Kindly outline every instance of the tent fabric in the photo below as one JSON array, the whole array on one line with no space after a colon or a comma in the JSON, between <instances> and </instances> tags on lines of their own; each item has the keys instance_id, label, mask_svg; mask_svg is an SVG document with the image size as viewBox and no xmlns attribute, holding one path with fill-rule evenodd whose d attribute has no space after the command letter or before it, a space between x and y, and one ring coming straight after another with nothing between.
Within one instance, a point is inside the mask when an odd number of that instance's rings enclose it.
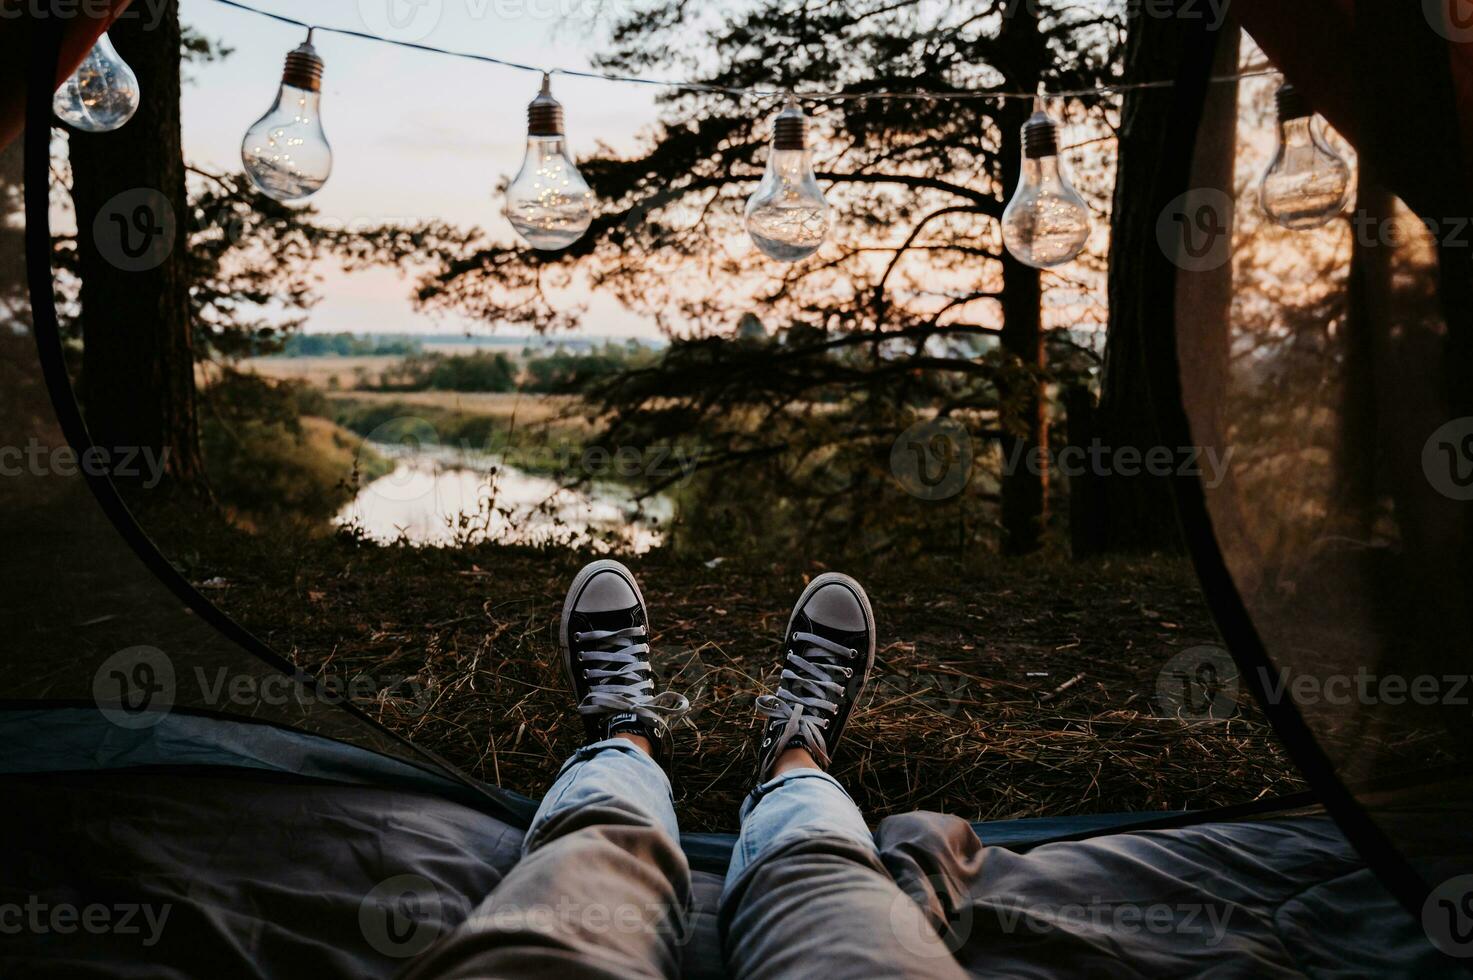
<instances>
[{"instance_id":1,"label":"tent fabric","mask_svg":"<svg viewBox=\"0 0 1473 980\"><path fill-rule=\"evenodd\" d=\"M334 740L412 766L429 779L454 783L510 817L509 798L472 780L375 722L342 695L274 653L234 623L179 574L148 540L106 478L85 473L78 448L91 445L68 381L58 334L38 328L36 337L0 329L0 444L38 451L45 466L22 465L0 482L0 540L5 541L5 560L0 563L0 660L4 666L0 703L9 708L70 706L123 723L112 744L123 745L131 732L196 713L271 725ZM39 728L15 747L45 745ZM140 667L148 667L148 685L134 684ZM129 706L145 709L126 719Z\"/></svg>"},{"instance_id":2,"label":"tent fabric","mask_svg":"<svg viewBox=\"0 0 1473 980\"><path fill-rule=\"evenodd\" d=\"M0 835L26 845L6 849L0 881L0 917L33 913L46 923L57 907L103 905L115 917L134 907L129 930L0 930L0 952L12 972L29 977L389 977L469 916L518 858L522 832L491 815L435 796L237 769L200 774L124 771L3 777L8 804L0 813ZM1018 850L982 844L965 821L937 814L912 814L883 820L876 835L884 862L901 887L938 925L962 965L975 977L1147 977L1201 975L1229 977L1452 976L1413 921L1377 884L1328 818L1308 816L1103 836ZM714 979L723 975L715 915L721 875L696 871L693 925L683 957L683 976Z\"/></svg>"},{"instance_id":3,"label":"tent fabric","mask_svg":"<svg viewBox=\"0 0 1473 980\"><path fill-rule=\"evenodd\" d=\"M247 768L332 781L429 792L470 806L483 806L489 796L500 805L497 813L524 827L535 811L536 802L520 794L494 787L480 787L476 792L460 782L360 746L267 723L174 711L145 728L124 728L114 724L93 705L74 706L31 706L0 711L0 774L48 773L167 767Z\"/></svg>"},{"instance_id":4,"label":"tent fabric","mask_svg":"<svg viewBox=\"0 0 1473 980\"><path fill-rule=\"evenodd\" d=\"M4 850L0 913L19 903L167 902L180 924L153 946L108 944L126 933L0 932L29 975L160 975L163 961L180 976L389 975L397 961L364 941L364 898L395 869L431 882L448 923L493 887L517 841L515 807L352 708L323 697L318 684L230 621L152 547L106 478L58 468L0 480L0 639L5 705L13 710L119 706L114 656L156 649L173 665L168 717L225 718L331 741L415 770L423 785L453 783L482 802L474 807L388 779L352 785L236 767L208 773L143 769L8 776L0 827L29 846ZM1342 826L1411 909L1441 880L1470 870L1469 714L1448 704L1427 712L1305 702L1294 689L1272 698L1259 671L1354 675L1358 669L1470 674L1469 509L1429 494L1419 454L1436 424L1473 414L1473 304L1467 255L1423 240L1396 257L1400 290L1366 303L1323 350L1318 376L1337 379L1336 398L1295 407L1337 421L1347 405L1373 404L1379 413L1360 458L1376 460L1377 531L1350 540L1334 522L1344 482L1291 480L1254 495L1239 478L1210 489L1182 480L1177 496L1204 585L1248 684ZM1021 856L971 843L964 822L931 814L887 820L880 837L896 879L928 906L973 920L958 952L972 970L1070 976L1081 957L1121 976L1204 970L1226 975L1355 975L1378 963L1387 975L1438 975L1411 917L1393 907L1328 822L1225 823L1038 846ZM1421 3L1357 1L1335 22L1281 16L1313 41L1297 46L1263 26L1265 45L1326 107L1390 190L1421 217L1467 216L1462 64L1427 26ZM34 322L30 333L0 331L0 443L79 453L93 447L72 392L52 294L48 192L49 88L86 49L83 24L67 26L58 50L31 46L32 84L2 87L29 96L26 224ZM1176 310L1163 303L1148 328L1152 400L1170 445L1210 445L1229 434L1252 449L1253 402L1232 398L1263 380L1252 357L1234 360L1235 380L1200 373L1207 315L1225 290L1222 276L1179 274ZM1214 186L1222 164L1200 132L1212 49L1184 68L1156 194L1142 213L1158 214L1187 187ZM1074 923L1072 905L1156 904L1177 897L1185 904L1243 909L1223 939L1233 956L1163 935ZM309 698L222 704L209 681L222 671L254 688L285 680ZM1058 927L1038 937L990 926L1003 919L998 897L1015 894L1046 910ZM713 974L709 899L715 878L702 876L704 936L690 970ZM1363 331L1373 370L1350 371L1340 339ZM1227 281L1228 308L1239 312L1264 299ZM1353 101L1313 88L1320 77L1347 81ZM6 20L3 41L15 46L20 28ZM0 120L14 126L14 102L3 102ZM41 749L35 732L18 746ZM1249 330L1230 321L1229 340ZM1367 58L1380 45L1396 57Z\"/></svg>"},{"instance_id":5,"label":"tent fabric","mask_svg":"<svg viewBox=\"0 0 1473 980\"><path fill-rule=\"evenodd\" d=\"M1237 0L1231 12L1285 76L1304 92L1318 111L1358 148L1377 157L1377 164L1397 193L1420 201L1428 210L1445 214L1450 195L1463 196L1473 171L1473 38L1460 0L1267 0ZM1451 139L1461 150L1460 167L1438 174L1432 169L1444 162L1438 156L1404 152L1407 146L1446 144ZM1440 77L1453 93L1447 104L1409 96ZM1367 110L1367 101L1395 107L1377 120ZM1431 22L1441 15L1440 32ZM1395 138L1385 131L1394 126Z\"/></svg>"},{"instance_id":6,"label":"tent fabric","mask_svg":"<svg viewBox=\"0 0 1473 980\"><path fill-rule=\"evenodd\" d=\"M1252 176L1240 160L1246 103L1234 86L1212 82L1225 39L1203 28L1193 38L1178 81L1159 179L1141 212L1199 221L1210 211L1223 259L1199 262L1189 253L1201 240L1142 257L1175 285L1175 302L1152 312L1146 330L1151 393L1165 444L1209 447L1234 459L1217 485L1181 478L1175 485L1179 515L1209 603L1238 668L1229 681L1255 694L1296 764L1355 845L1409 911L1419 914L1435 890L1473 872L1472 718L1467 691L1473 671L1473 512L1463 488L1473 461L1473 384L1473 251L1452 232L1473 213L1465 141L1469 106L1460 79L1467 53L1428 18L1429 3L1350 1L1239 6L1242 22L1351 142L1359 166L1352 215L1317 232L1274 229L1251 198ZM1400 814L1435 795L1440 809L1419 825Z\"/></svg>"},{"instance_id":7,"label":"tent fabric","mask_svg":"<svg viewBox=\"0 0 1473 980\"><path fill-rule=\"evenodd\" d=\"M205 771L256 770L280 776L429 794L482 810L488 795L500 805L492 812L513 827L526 829L539 802L511 790L487 786L473 793L463 784L356 745L274 724L223 717L172 713L143 729L119 729L92 706L29 706L0 710L0 776L154 771L191 772ZM972 825L993 844L1016 847L1199 818L1188 810L1149 813L1129 812L996 821ZM719 873L728 865L735 837L728 833L682 833L681 843L692 867ZM1296 798L1276 805L1280 808L1309 801Z\"/></svg>"},{"instance_id":8,"label":"tent fabric","mask_svg":"<svg viewBox=\"0 0 1473 980\"><path fill-rule=\"evenodd\" d=\"M25 117L27 47L34 42L33 29L36 22L34 15L18 16L9 12L0 21L0 150L22 133ZM65 11L60 52L53 81L53 89L59 87L72 73L91 49L98 37L129 7L131 0L89 0L84 3L55 5L58 11Z\"/></svg>"}]
</instances>

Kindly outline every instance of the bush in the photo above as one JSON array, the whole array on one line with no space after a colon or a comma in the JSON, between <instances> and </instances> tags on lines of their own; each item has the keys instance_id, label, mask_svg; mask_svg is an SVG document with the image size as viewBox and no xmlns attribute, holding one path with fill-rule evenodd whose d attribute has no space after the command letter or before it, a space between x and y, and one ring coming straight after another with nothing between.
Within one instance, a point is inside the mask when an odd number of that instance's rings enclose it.
<instances>
[{"instance_id":1,"label":"bush","mask_svg":"<svg viewBox=\"0 0 1473 980\"><path fill-rule=\"evenodd\" d=\"M326 522L352 498L358 484L369 482L392 469L392 464L364 444L362 440L326 418L331 410L324 395L301 382L272 382L254 375L229 372L201 392L203 403L200 424L201 447L211 487L220 503L251 522L297 516Z\"/></svg>"},{"instance_id":2,"label":"bush","mask_svg":"<svg viewBox=\"0 0 1473 980\"><path fill-rule=\"evenodd\" d=\"M558 352L529 360L526 365L527 376L526 389L533 392L556 393L579 392L592 381L613 376L622 371L637 367L645 360L652 359L652 355L641 356L610 346L601 351L582 354Z\"/></svg>"},{"instance_id":3,"label":"bush","mask_svg":"<svg viewBox=\"0 0 1473 980\"><path fill-rule=\"evenodd\" d=\"M472 354L440 358L432 366L428 373L426 388L430 390L465 392L507 392L516 390L516 369L505 353L477 352Z\"/></svg>"},{"instance_id":4,"label":"bush","mask_svg":"<svg viewBox=\"0 0 1473 980\"><path fill-rule=\"evenodd\" d=\"M581 475L567 472L568 465L576 467L583 451L585 432L579 427L559 423L515 424L512 415L468 413L437 405L396 401L363 401L341 398L333 402L335 423L363 438L382 443L420 445L428 435L447 450L504 454L507 463L523 471L559 478Z\"/></svg>"},{"instance_id":5,"label":"bush","mask_svg":"<svg viewBox=\"0 0 1473 980\"><path fill-rule=\"evenodd\" d=\"M476 352L471 354L448 356L436 353L409 356L398 364L381 372L376 383L360 383L359 388L404 392L430 391L477 392L508 392L516 390L516 368L504 353Z\"/></svg>"},{"instance_id":6,"label":"bush","mask_svg":"<svg viewBox=\"0 0 1473 980\"><path fill-rule=\"evenodd\" d=\"M411 354L398 363L381 370L376 379L370 378L366 370L359 368L357 383L358 389L399 392L442 391L474 393L479 392L501 393L522 390L535 393L577 393L593 382L653 363L659 358L657 352L637 344L621 345L610 343L596 350L581 352L556 351L538 356L525 351L522 368L504 353L485 351L448 355L436 352Z\"/></svg>"}]
</instances>

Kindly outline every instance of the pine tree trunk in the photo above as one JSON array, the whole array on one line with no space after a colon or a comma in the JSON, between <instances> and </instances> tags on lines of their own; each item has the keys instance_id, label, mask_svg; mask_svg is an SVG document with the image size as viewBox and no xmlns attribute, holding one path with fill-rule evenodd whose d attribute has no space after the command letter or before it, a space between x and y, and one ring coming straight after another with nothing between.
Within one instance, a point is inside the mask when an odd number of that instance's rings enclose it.
<instances>
[{"instance_id":1,"label":"pine tree trunk","mask_svg":"<svg viewBox=\"0 0 1473 980\"><path fill-rule=\"evenodd\" d=\"M1377 365L1386 363L1389 356L1382 333L1391 319L1391 250L1360 230L1369 226L1371 235L1395 214L1391 195L1378 183L1371 161L1362 158L1353 222L1352 258L1345 325L1344 358L1336 461L1336 482L1343 489L1336 502L1339 507L1340 532L1359 541L1370 541L1377 511L1377 481L1380 452L1380 413L1378 403Z\"/></svg>"},{"instance_id":2,"label":"pine tree trunk","mask_svg":"<svg viewBox=\"0 0 1473 980\"><path fill-rule=\"evenodd\" d=\"M1147 304L1169 302L1175 284L1155 264L1131 261L1143 249L1157 250L1158 216L1149 205L1156 195L1149 193L1165 143L1172 92L1149 89L1126 93L1123 104L1113 205L1108 288L1109 310L1104 365L1094 438L1114 452L1125 446L1145 448L1158 444L1158 431L1149 395L1143 333ZM1173 502L1167 480L1092 472L1079 483L1081 490L1096 496L1092 507L1077 509L1092 514L1098 522L1091 534L1073 534L1075 542L1091 544L1095 552L1175 550L1179 547ZM1155 18L1138 11L1129 18L1126 70L1129 79L1174 78L1182 52L1180 33L1170 18Z\"/></svg>"},{"instance_id":3,"label":"pine tree trunk","mask_svg":"<svg viewBox=\"0 0 1473 980\"><path fill-rule=\"evenodd\" d=\"M69 143L78 238L83 349L80 394L93 442L111 452L124 449L164 453L166 480L173 489L204 490L204 479L198 441L186 235L187 206L180 122L180 29L176 0L171 0L156 24L146 17L122 18L110 32L115 48L137 74L144 100L133 118L118 131L100 134L71 133Z\"/></svg>"},{"instance_id":4,"label":"pine tree trunk","mask_svg":"<svg viewBox=\"0 0 1473 980\"><path fill-rule=\"evenodd\" d=\"M1139 261L1140 255L1159 255L1157 194L1157 163L1164 152L1173 94L1170 90L1146 89L1126 94L1119 137L1117 177L1113 200L1109 282L1109 314L1104 366L1094 439L1112 455L1126 448L1145 454L1162 443L1148 387L1144 326L1176 293L1175 269L1165 263ZM1169 478L1147 475L1125 476L1111 469L1071 481L1071 488L1094 498L1072 510L1098 523L1071 533L1076 557L1098 553L1181 551L1181 544ZM1182 55L1180 28L1173 20L1137 10L1130 17L1126 64L1127 79L1154 80L1176 77ZM1231 193L1236 85L1215 86L1204 112L1202 144L1227 147L1220 163L1194 175L1194 182ZM1227 308L1202 311L1203 332L1224 340L1224 345L1211 344L1220 375L1226 371ZM1229 28L1219 47L1219 65L1235 66L1238 50L1235 30ZM1217 274L1225 297L1231 298L1231 264ZM1220 406L1221 390L1213 390L1214 410Z\"/></svg>"},{"instance_id":5,"label":"pine tree trunk","mask_svg":"<svg viewBox=\"0 0 1473 980\"><path fill-rule=\"evenodd\" d=\"M1005 554L1022 555L1040 548L1047 515L1048 454L1047 404L1043 396L1042 372L1045 366L1042 326L1040 273L1004 252L1002 259L1003 282L1000 301L1003 318L1001 346L1014 360L999 386L1002 405L1002 460L1001 501L1002 547ZM1002 29L1009 53L1004 73L1017 85L1035 85L1049 60L1035 9L1027 4L1017 4ZM1028 100L1010 100L997 118L1002 137L1000 176L1006 193L1011 194L1020 181L1022 160L1021 129L1033 110Z\"/></svg>"},{"instance_id":6,"label":"pine tree trunk","mask_svg":"<svg viewBox=\"0 0 1473 980\"><path fill-rule=\"evenodd\" d=\"M1001 340L1002 347L1017 360L1009 372L1013 379L1002 391L1005 413L1001 445L1004 471L1001 483L1001 513L1004 553L1014 555L1027 554L1040 548L1046 515L1047 458L1048 436L1046 407L1040 377L1023 372L1026 368L1042 372L1045 365L1041 323L1041 285L1039 272L1007 255L1003 260L1003 294L1000 300L1004 319ZM1016 185L1016 177L1006 185Z\"/></svg>"}]
</instances>

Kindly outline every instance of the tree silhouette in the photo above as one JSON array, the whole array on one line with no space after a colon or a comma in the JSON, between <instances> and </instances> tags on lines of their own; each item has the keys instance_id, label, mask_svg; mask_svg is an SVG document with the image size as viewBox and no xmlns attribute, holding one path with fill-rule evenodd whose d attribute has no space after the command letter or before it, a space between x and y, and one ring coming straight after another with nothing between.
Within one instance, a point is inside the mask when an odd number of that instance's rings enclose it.
<instances>
[{"instance_id":1,"label":"tree silhouette","mask_svg":"<svg viewBox=\"0 0 1473 980\"><path fill-rule=\"evenodd\" d=\"M792 266L775 267L747 245L741 226L742 204L762 173L773 103L751 105L699 90L664 96L660 122L633 158L603 152L579 164L604 205L589 234L565 253L550 255L489 243L448 256L420 290L421 302L498 323L551 331L580 323L581 311L562 308L555 290L576 281L607 291L669 332L675 341L663 363L595 388L594 403L608 418L608 440L648 444L682 438L700 445L700 469L721 471L710 479L781 491L794 533L831 532L873 548L894 546L892 507L910 507L891 474L891 451L907 427L936 417L955 418L969 433L977 471L957 507L929 508L945 524L944 539L970 546L985 540L1018 553L1038 547L1045 517L1046 472L1020 465L998 480L998 459L1019 459L1047 442L1045 383L1061 358L1048 356L1050 335L1067 342L1068 331L1043 329L1040 274L1012 259L1002 247L998 223L1019 174L1019 130L1033 108L1026 99L859 99L808 104L819 139L816 160L837 220L831 240L815 257ZM624 72L682 73L719 86L805 87L876 96L888 90L1029 92L1043 81L1056 90L1094 85L1116 76L1122 24L1090 7L999 0L944 8L914 0L826 3L770 0L740 12L715 12L669 0L617 19L604 66ZM1108 137L1109 108L1092 99L1066 105L1073 119ZM757 314L771 333L767 342L733 337L744 314ZM1077 293L1076 281L1046 274L1049 287Z\"/></svg>"},{"instance_id":2,"label":"tree silhouette","mask_svg":"<svg viewBox=\"0 0 1473 980\"><path fill-rule=\"evenodd\" d=\"M225 58L230 49L179 27L177 3L170 3L153 29L141 17L118 20L109 36L139 76L143 99L135 118L116 131L102 134L68 133L66 161L55 164L69 185L77 233L53 235L53 253L67 328L83 340L78 389L94 440L101 446L148 448L165 455L170 487L203 492L205 475L199 449L196 368L200 362L228 363L242 356L275 350L302 322L315 300L316 269L320 260L334 256L347 268L429 262L429 255L464 247L473 235L438 222L341 228L322 222L314 207L288 207L257 192L243 174L215 174L188 165L184 157L178 116L183 62ZM140 220L172 237L166 256L154 266L131 268L98 239L98 229L118 200L129 202L122 217Z\"/></svg>"}]
</instances>

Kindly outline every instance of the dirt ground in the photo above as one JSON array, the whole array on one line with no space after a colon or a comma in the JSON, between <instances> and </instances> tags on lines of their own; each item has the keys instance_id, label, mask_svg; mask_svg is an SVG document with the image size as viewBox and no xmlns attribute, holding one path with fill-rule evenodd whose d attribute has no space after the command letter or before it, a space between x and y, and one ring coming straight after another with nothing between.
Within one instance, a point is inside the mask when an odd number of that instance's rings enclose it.
<instances>
[{"instance_id":1,"label":"dirt ground","mask_svg":"<svg viewBox=\"0 0 1473 980\"><path fill-rule=\"evenodd\" d=\"M845 568L867 584L880 631L876 677L835 758L835 770L871 819L912 809L937 810L978 820L1078 813L1198 808L1237 803L1303 788L1268 726L1244 697L1237 716L1223 722L1187 723L1152 710L1159 673L1173 652L1216 639L1188 566L1169 560L1076 563L1042 558L963 565L945 559L920 567ZM331 678L369 677L378 695L361 703L373 716L475 776L534 796L546 789L563 758L580 743L581 729L560 670L555 625L567 584L589 554L483 546L467 549L420 549L285 532L249 535L207 520L156 532L166 553L227 612L282 654ZM657 552L627 561L641 580L654 626L654 661L664 684L687 694L695 707L678 732L676 793L686 830L731 830L755 766L753 697L775 683L777 643L794 598L822 562L688 561Z\"/></svg>"}]
</instances>

